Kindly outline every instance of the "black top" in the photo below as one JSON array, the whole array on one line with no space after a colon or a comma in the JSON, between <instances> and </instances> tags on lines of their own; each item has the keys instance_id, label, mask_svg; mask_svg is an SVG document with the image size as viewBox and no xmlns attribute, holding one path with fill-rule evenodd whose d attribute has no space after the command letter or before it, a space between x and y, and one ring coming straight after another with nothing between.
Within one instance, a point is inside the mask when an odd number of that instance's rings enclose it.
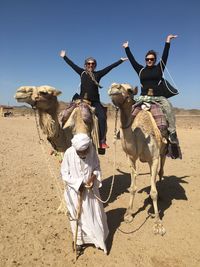
<instances>
[{"instance_id":1,"label":"black top","mask_svg":"<svg viewBox=\"0 0 200 267\"><path fill-rule=\"evenodd\" d=\"M80 94L81 98L86 98L92 102L100 102L99 90L98 85L96 85L94 81L91 78L85 71L85 69L81 68L72 62L68 57L64 56L64 59L68 65L72 67L75 71L76 72L80 75L81 79L81 88ZM100 79L105 75L111 70L119 65L124 61L120 59L120 60L114 63L103 69L98 71L94 71L93 73L96 81L99 83Z\"/></svg>"},{"instance_id":2,"label":"black top","mask_svg":"<svg viewBox=\"0 0 200 267\"><path fill-rule=\"evenodd\" d=\"M140 77L141 89L141 95L147 95L148 89L152 87L154 94L154 96L162 96L162 94L161 89L160 91L158 87L159 81L162 79L162 69L164 72L164 69L167 62L168 55L169 53L170 43L165 43L165 45L162 56L162 59L158 64L151 67L147 66L144 67L137 62L131 52L129 47L125 48L125 50L131 64L139 76ZM161 70L161 63L162 64L162 68Z\"/></svg>"}]
</instances>

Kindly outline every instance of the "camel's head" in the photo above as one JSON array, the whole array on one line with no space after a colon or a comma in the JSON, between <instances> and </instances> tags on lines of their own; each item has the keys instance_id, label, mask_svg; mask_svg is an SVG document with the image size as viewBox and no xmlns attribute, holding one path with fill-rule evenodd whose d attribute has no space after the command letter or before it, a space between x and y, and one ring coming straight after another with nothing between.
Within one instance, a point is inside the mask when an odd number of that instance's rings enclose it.
<instances>
[{"instance_id":1,"label":"camel's head","mask_svg":"<svg viewBox=\"0 0 200 267\"><path fill-rule=\"evenodd\" d=\"M55 106L55 103L57 107L57 96L62 93L61 92L50 86L46 85L37 87L33 86L23 86L18 88L16 93L15 97L18 102L22 102L30 104L33 107L44 110L48 110L50 108Z\"/></svg>"},{"instance_id":2,"label":"camel's head","mask_svg":"<svg viewBox=\"0 0 200 267\"><path fill-rule=\"evenodd\" d=\"M32 97L33 93L36 89L36 87L34 86L22 86L18 88L16 93L15 96L14 96L17 101L17 102L21 102L31 104L29 105L33 106L35 101L34 101Z\"/></svg>"},{"instance_id":3,"label":"camel's head","mask_svg":"<svg viewBox=\"0 0 200 267\"><path fill-rule=\"evenodd\" d=\"M133 88L130 84L122 84L112 83L108 91L109 96L110 96L112 101L115 106L120 107L124 105L125 103L134 104L134 95L136 95L138 90L138 88L137 87Z\"/></svg>"}]
</instances>

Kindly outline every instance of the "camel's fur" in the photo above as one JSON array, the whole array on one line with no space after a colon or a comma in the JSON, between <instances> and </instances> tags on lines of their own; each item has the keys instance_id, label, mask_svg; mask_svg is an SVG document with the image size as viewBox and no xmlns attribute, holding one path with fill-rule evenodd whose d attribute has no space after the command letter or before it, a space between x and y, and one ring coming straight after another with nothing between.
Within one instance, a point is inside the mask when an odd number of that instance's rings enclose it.
<instances>
[{"instance_id":1,"label":"camel's fur","mask_svg":"<svg viewBox=\"0 0 200 267\"><path fill-rule=\"evenodd\" d=\"M133 95L137 93L130 85L126 84L119 84L113 83L108 92L111 98L114 105L119 107L120 111L121 129L121 137L122 145L123 149L128 156L130 160L131 166L131 180L130 193L131 193L129 205L125 215L125 221L130 222L133 218L133 203L135 194L137 189L136 184L137 171L136 168L136 160L139 159L143 162L147 162L150 166L151 180L151 188L150 195L152 199L153 203L156 221L154 227L154 232L163 235L165 231L160 219L158 210L157 201L156 177L158 173L160 180L163 175L163 169L165 161L166 149L166 143L164 143L162 137L150 112L142 110L138 114L134 120L131 114L132 110L132 106L134 103ZM160 171L159 168L159 162L160 164Z\"/></svg>"},{"instance_id":2,"label":"camel's fur","mask_svg":"<svg viewBox=\"0 0 200 267\"><path fill-rule=\"evenodd\" d=\"M15 97L18 102L24 102L29 104L38 110L39 118L39 123L43 133L47 135L47 138L55 150L60 152L64 152L71 144L71 139L74 134L79 133L86 133L90 136L93 129L95 118L91 107L87 106L88 109L91 114L91 121L86 121L83 110L83 106L81 105L73 110L69 118L62 128L61 123L60 125L58 118L58 105L57 96L61 94L61 92L50 86L42 86L38 87L32 86L21 86L17 91Z\"/></svg>"}]
</instances>

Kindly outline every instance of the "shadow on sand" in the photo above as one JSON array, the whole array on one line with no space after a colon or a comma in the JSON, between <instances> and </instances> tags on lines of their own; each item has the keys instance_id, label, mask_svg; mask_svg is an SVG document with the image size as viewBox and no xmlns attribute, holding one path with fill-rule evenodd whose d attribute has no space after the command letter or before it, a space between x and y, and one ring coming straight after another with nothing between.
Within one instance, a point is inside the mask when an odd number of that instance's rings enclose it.
<instances>
[{"instance_id":1,"label":"shadow on sand","mask_svg":"<svg viewBox=\"0 0 200 267\"><path fill-rule=\"evenodd\" d=\"M187 184L188 182L184 180L186 178L190 176L184 176L180 177L174 176L164 176L162 180L157 182L156 187L157 187L158 195L158 207L160 214L160 216L161 220L164 216L164 212L172 205L172 201L175 200L188 200L186 194L185 190L182 186L181 184ZM153 213L153 208L151 198L148 196L144 201L144 205L135 213L132 215L134 216L145 209L148 205L149 204L151 205L148 211L148 212ZM149 194L150 192L150 186L148 186L138 191L138 193L140 193L145 192Z\"/></svg>"},{"instance_id":2,"label":"shadow on sand","mask_svg":"<svg viewBox=\"0 0 200 267\"><path fill-rule=\"evenodd\" d=\"M114 202L118 197L124 193L129 192L128 189L130 187L131 181L131 177L129 173L124 173L118 169L116 170L122 174L119 174L115 175L115 178L112 193L110 198L108 202L104 204L104 208L105 207L110 203ZM99 191L100 191L100 195L102 200L106 200L108 198L111 186L112 180L113 177L111 176L103 180L102 185L102 186Z\"/></svg>"},{"instance_id":3,"label":"shadow on sand","mask_svg":"<svg viewBox=\"0 0 200 267\"><path fill-rule=\"evenodd\" d=\"M185 190L182 186L182 184L187 184L188 182L184 180L186 178L190 176L184 176L180 177L174 176L166 176L156 184L159 196L158 201L158 207L160 214L160 218L162 219L166 210L172 205L173 200L187 200L187 198ZM123 218L126 211L126 208L117 208L107 212L107 218L109 230L110 232L107 241L108 254L110 252L112 245L113 238L116 231L119 227L124 218ZM117 197L124 193L129 191L127 189L130 185L130 176L127 172L122 175L116 175L116 178L114 186L112 195L108 204L112 202L117 199ZM148 212L154 213L153 208L151 197L147 196L144 201L143 206L138 209L133 215L134 218L138 214L146 209L149 204L150 206ZM102 198L106 198L108 196L112 177L108 177L104 182L102 188L101 194ZM148 186L143 188L136 193L146 192L148 195L150 192L150 186Z\"/></svg>"}]
</instances>

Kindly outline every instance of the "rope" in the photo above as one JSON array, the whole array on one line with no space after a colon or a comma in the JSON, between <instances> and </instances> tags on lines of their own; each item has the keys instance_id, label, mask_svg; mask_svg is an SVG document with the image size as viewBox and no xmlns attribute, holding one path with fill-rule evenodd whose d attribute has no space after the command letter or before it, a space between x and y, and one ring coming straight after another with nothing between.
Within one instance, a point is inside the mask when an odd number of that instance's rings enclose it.
<instances>
[{"instance_id":1,"label":"rope","mask_svg":"<svg viewBox=\"0 0 200 267\"><path fill-rule=\"evenodd\" d=\"M175 87L175 88L179 89L178 88L173 78L168 69L166 65L163 61L161 57L160 59L160 63L161 69L163 76L164 79L166 79L164 73L162 65L163 64L167 72Z\"/></svg>"},{"instance_id":2,"label":"rope","mask_svg":"<svg viewBox=\"0 0 200 267\"><path fill-rule=\"evenodd\" d=\"M39 128L39 124L37 118L37 114L36 109L33 108L34 112L34 116L36 124L37 134L38 132L39 142L40 144L44 141L41 137Z\"/></svg>"},{"instance_id":3,"label":"rope","mask_svg":"<svg viewBox=\"0 0 200 267\"><path fill-rule=\"evenodd\" d=\"M116 141L117 137L117 124L118 114L119 108L117 107L115 107L115 122L114 135L114 141Z\"/></svg>"},{"instance_id":4,"label":"rope","mask_svg":"<svg viewBox=\"0 0 200 267\"><path fill-rule=\"evenodd\" d=\"M102 203L107 203L110 199L113 189L114 182L115 178L116 160L116 148L117 132L117 126L118 110L120 109L116 108L115 118L115 122L114 137L114 142L113 140L114 146L114 154L113 169L113 173L111 185L110 189L109 194L106 200L103 200L96 195L93 190L94 189L90 189L92 190L94 195L96 199Z\"/></svg>"},{"instance_id":5,"label":"rope","mask_svg":"<svg viewBox=\"0 0 200 267\"><path fill-rule=\"evenodd\" d=\"M126 232L122 230L119 228L117 230L124 234L131 234L136 232L140 230L141 228L146 222L151 215L149 214L145 219L143 223L137 228L136 229L129 232Z\"/></svg>"},{"instance_id":6,"label":"rope","mask_svg":"<svg viewBox=\"0 0 200 267\"><path fill-rule=\"evenodd\" d=\"M48 169L52 178L55 179L56 183L55 183L57 191L57 195L59 198L61 202L62 206L66 208L65 201L64 203L63 197L60 196L63 195L63 192L59 183L58 184L58 179L53 170L52 169L51 164L50 166L49 158L46 157L47 152L44 147L43 143L44 141L41 136L39 128L39 124L37 118L37 113L35 109L34 108L34 112L37 131L39 139L39 143L40 143L43 154L46 161L46 163L48 167Z\"/></svg>"}]
</instances>

